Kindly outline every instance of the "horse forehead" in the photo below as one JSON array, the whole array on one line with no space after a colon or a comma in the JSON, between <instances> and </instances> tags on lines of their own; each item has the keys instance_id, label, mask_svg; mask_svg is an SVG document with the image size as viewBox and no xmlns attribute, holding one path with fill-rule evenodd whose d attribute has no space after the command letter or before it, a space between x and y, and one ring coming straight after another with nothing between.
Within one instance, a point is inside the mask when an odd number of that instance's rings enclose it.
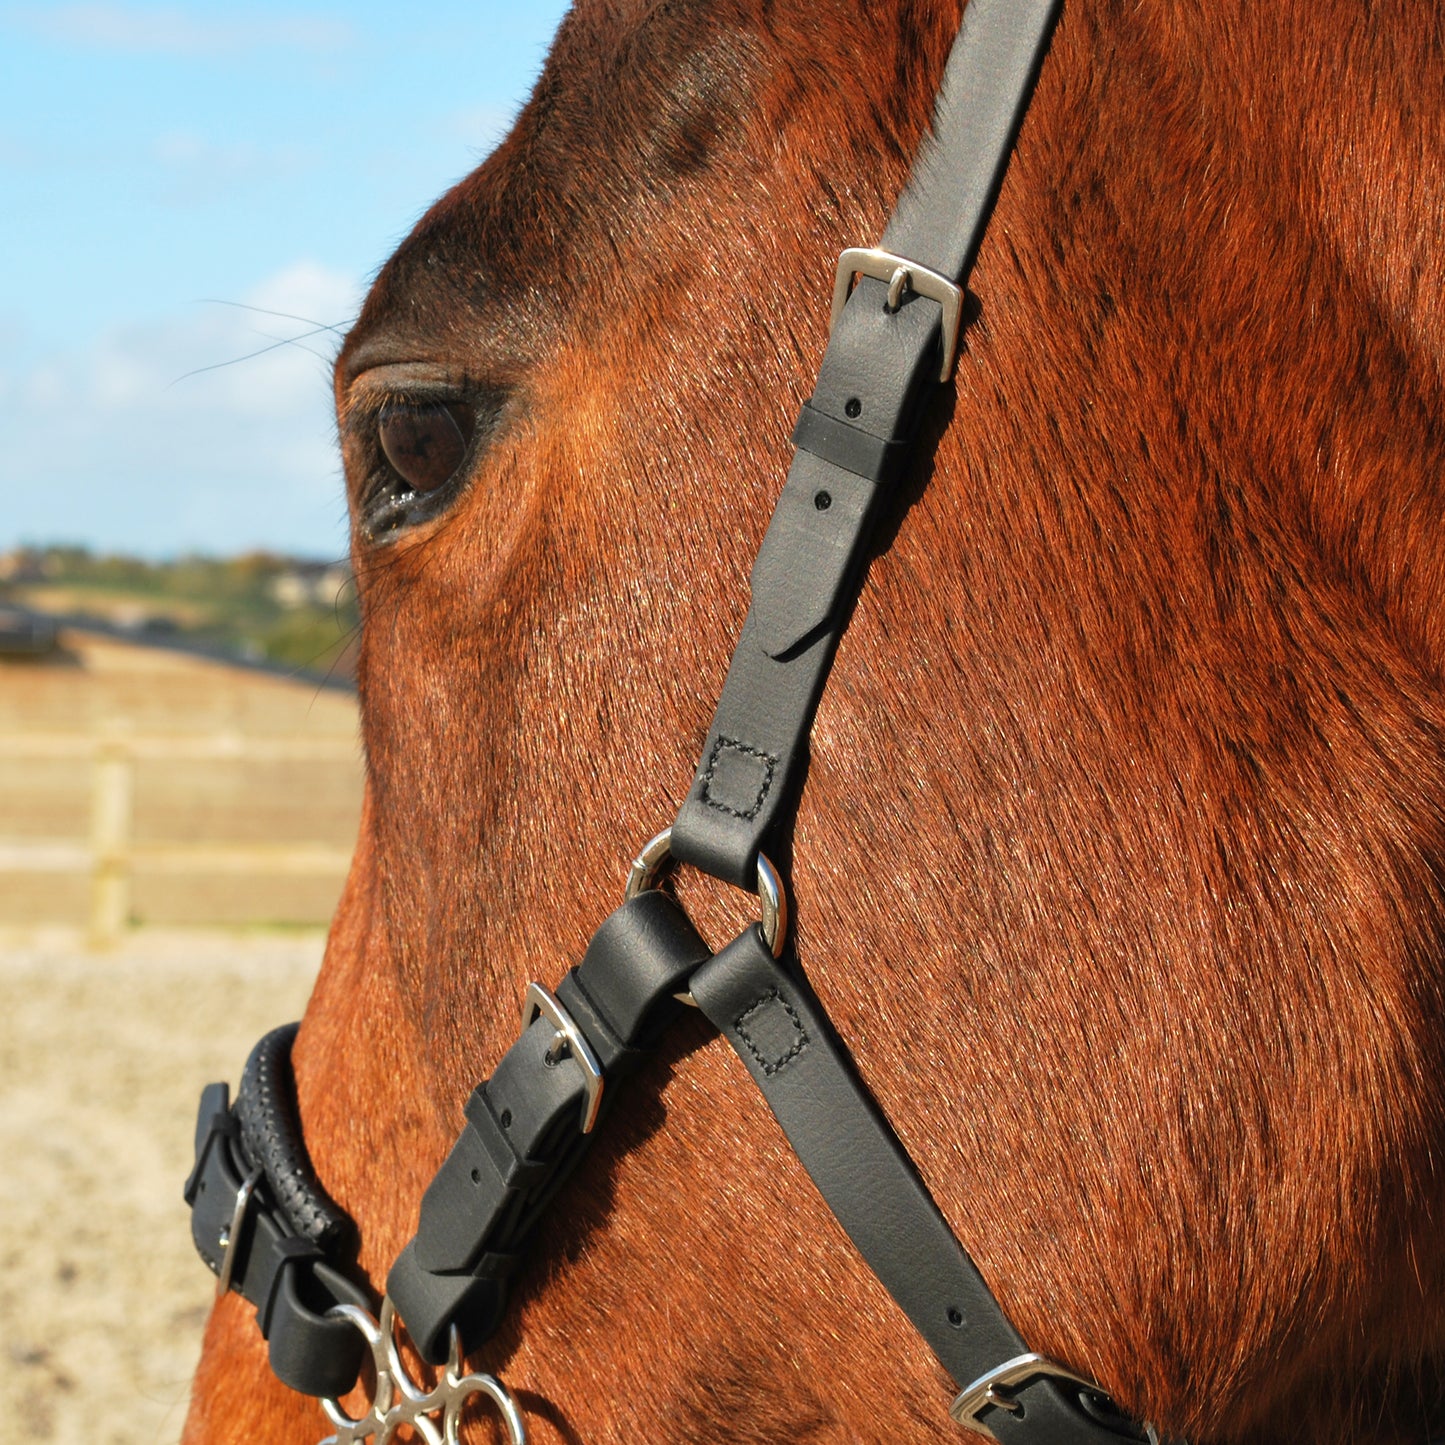
<instances>
[{"instance_id":1,"label":"horse forehead","mask_svg":"<svg viewBox=\"0 0 1445 1445\"><path fill-rule=\"evenodd\" d=\"M349 350L383 327L433 343L463 321L471 333L488 322L536 327L544 315L559 321L595 289L597 272L615 267L618 247L633 244L691 181L703 183L747 155L745 118L752 110L766 47L740 6L587 3L583 0L564 21L537 87L510 133L486 161L433 205L379 274Z\"/></svg>"}]
</instances>

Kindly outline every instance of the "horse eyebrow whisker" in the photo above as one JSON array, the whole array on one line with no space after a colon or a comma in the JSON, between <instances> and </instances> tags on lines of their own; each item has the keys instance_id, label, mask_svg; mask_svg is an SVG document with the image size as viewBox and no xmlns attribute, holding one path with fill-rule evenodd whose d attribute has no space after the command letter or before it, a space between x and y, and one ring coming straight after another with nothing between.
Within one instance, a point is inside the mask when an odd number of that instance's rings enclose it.
<instances>
[{"instance_id":1,"label":"horse eyebrow whisker","mask_svg":"<svg viewBox=\"0 0 1445 1445\"><path fill-rule=\"evenodd\" d=\"M319 322L312 318L221 298L203 297L197 299L197 304L211 304L249 311L256 314L291 320L313 327L320 331L331 331L343 337L355 323L356 317L344 322L332 324Z\"/></svg>"},{"instance_id":2,"label":"horse eyebrow whisker","mask_svg":"<svg viewBox=\"0 0 1445 1445\"><path fill-rule=\"evenodd\" d=\"M241 363L262 356L285 346L296 345L315 336L336 330L334 326L320 325L295 337L279 339L250 353L224 361L196 368L177 377L167 385L167 389L195 376ZM324 362L328 362L328 358L308 348L302 348Z\"/></svg>"}]
</instances>

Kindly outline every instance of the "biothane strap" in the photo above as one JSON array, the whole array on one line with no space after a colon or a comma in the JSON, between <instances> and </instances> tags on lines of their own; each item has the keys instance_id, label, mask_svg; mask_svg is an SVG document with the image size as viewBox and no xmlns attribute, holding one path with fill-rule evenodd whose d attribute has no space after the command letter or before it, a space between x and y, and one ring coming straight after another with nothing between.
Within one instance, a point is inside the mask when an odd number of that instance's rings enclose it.
<instances>
[{"instance_id":1,"label":"biothane strap","mask_svg":"<svg viewBox=\"0 0 1445 1445\"><path fill-rule=\"evenodd\" d=\"M457 1325L469 1349L487 1339L504 1317L509 1282L537 1218L592 1144L593 1128L614 1106L616 1085L645 1060L683 1006L675 997L711 953L674 899L652 889L624 903L597 930L582 959L551 995L534 985L521 1035L466 1104L466 1126L423 1198L417 1232L388 1274L387 1289L420 1353L434 1364L446 1361L450 1327ZM255 1305L277 1377L303 1393L322 1396L343 1394L355 1380L363 1343L350 1325L324 1316L330 1304L369 1302L332 1266L350 1261L350 1232L329 1227L336 1209L323 1192L306 1154L289 1063L294 1023L269 1034L255 1047L232 1108L224 1083L204 1090L197 1127L195 1168L186 1186L196 1247L209 1266ZM574 1032L565 1056L555 1047L560 1019Z\"/></svg>"},{"instance_id":2,"label":"biothane strap","mask_svg":"<svg viewBox=\"0 0 1445 1445\"><path fill-rule=\"evenodd\" d=\"M670 896L651 889L624 903L596 931L579 966L570 971L553 997L533 984L521 1036L467 1102L465 1127L424 1196L417 1231L388 1274L387 1290L418 1349L433 1364L446 1362L450 1326L458 1326L468 1349L486 1339L501 1322L506 1303L506 1284L539 1215L591 1145L595 1123L613 1106L616 1082L637 1069L683 1006L676 999L692 973L712 955L678 904Z\"/></svg>"},{"instance_id":3,"label":"biothane strap","mask_svg":"<svg viewBox=\"0 0 1445 1445\"><path fill-rule=\"evenodd\" d=\"M652 890L628 901L601 926L584 956L466 1106L468 1124L424 1197L418 1232L391 1270L387 1289L420 1352L434 1363L444 1362L452 1325L473 1350L501 1324L508 1285L539 1215L583 1156L593 1137L586 1125L607 1117L618 1083L644 1059L680 1006L672 996L682 985L738 1052L840 1225L963 1390L955 1403L955 1416L1020 1445L1113 1445L1145 1438L1094 1385L1028 1352L936 1207L901 1144L863 1086L807 984L776 962L754 926L713 957L671 897ZM202 1255L254 1304L277 1378L306 1394L339 1395L352 1385L359 1365L359 1337L325 1314L328 1305L366 1301L303 1232L344 1238L318 1222L334 1209L317 1185L302 1143L288 1067L294 1024L266 1036L248 1063L234 1110L226 1111L225 1085L210 1086L202 1100L197 1168L189 1186L195 1238ZM248 1168L261 1175L237 1210ZM568 1032L568 1049L555 1051L559 1029Z\"/></svg>"},{"instance_id":4,"label":"biothane strap","mask_svg":"<svg viewBox=\"0 0 1445 1445\"><path fill-rule=\"evenodd\" d=\"M392 1268L387 1289L418 1349L435 1364L445 1360L451 1325L473 1350L501 1324L510 1277L540 1213L586 1152L592 1068L602 1077L605 1119L618 1082L637 1067L680 1007L672 995L686 982L696 1003L736 1048L839 1223L955 1380L967 1385L955 1407L1003 1441L1031 1445L1114 1445L1143 1438L1095 1386L1029 1354L937 1209L906 1153L856 1074L808 986L774 960L754 926L713 958L671 897L652 890L626 902L599 929L585 955L466 1106L468 1124L425 1196L417 1235ZM263 1038L248 1063L234 1109L228 1111L225 1085L212 1085L203 1095L195 1172L188 1186L196 1243L204 1258L253 1304L278 1378L306 1394L341 1395L355 1382L361 1341L345 1321L325 1316L329 1305L368 1303L305 1230L340 1248L345 1235L317 1223L335 1209L320 1191L301 1140L288 1061L295 1024ZM574 1034L568 1051L550 1058L560 1022Z\"/></svg>"},{"instance_id":5,"label":"biothane strap","mask_svg":"<svg viewBox=\"0 0 1445 1445\"><path fill-rule=\"evenodd\" d=\"M953 1417L973 1429L983 1427L1006 1445L1113 1445L1147 1438L1144 1430L1123 1416L1098 1386L1029 1352L944 1219L895 1133L857 1076L820 1003L805 982L777 962L751 927L691 976L690 994L741 1058L823 1198L855 1247L962 1390L954 1403Z\"/></svg>"},{"instance_id":6,"label":"biothane strap","mask_svg":"<svg viewBox=\"0 0 1445 1445\"><path fill-rule=\"evenodd\" d=\"M808 735L836 646L849 617L878 517L890 505L892 480L939 374L940 304L912 286L898 291L894 307L885 281L869 275L860 281L837 318L814 391L793 434L797 451L752 572L750 606L692 785L671 832L672 855L743 888L753 889L758 852L781 859L806 764ZM963 287L972 266L1055 22L1060 0L970 0L944 76L931 139L926 137L881 249Z\"/></svg>"}]
</instances>

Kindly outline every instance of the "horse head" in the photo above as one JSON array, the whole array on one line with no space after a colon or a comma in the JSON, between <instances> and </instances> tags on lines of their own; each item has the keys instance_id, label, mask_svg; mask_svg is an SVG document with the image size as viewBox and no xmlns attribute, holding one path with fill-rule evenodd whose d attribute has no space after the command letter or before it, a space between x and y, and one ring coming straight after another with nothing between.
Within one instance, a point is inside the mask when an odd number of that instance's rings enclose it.
<instances>
[{"instance_id":1,"label":"horse head","mask_svg":"<svg viewBox=\"0 0 1445 1445\"><path fill-rule=\"evenodd\" d=\"M1439 1149L1445 1117L1445 704L1445 557L1438 522L1445 465L1445 306L1437 286L1445 176L1440 19L1424 4L1171 7L1070 0L1058 29L974 275L961 356L896 492L818 715L787 870L801 963L949 1223L1030 1345L1089 1373L1128 1411L1192 1442L1424 1440L1445 1338ZM364 623L360 675L368 793L355 861L294 1058L307 1141L325 1188L360 1223L360 1266L381 1284L471 1091L510 1045L527 982L559 978L621 895L628 860L685 797L748 600L748 572L791 455L789 434L824 346L834 257L878 237L924 137L962 5L578 0L511 135L426 215L381 273L337 363L336 392ZM540 1229L506 1323L470 1363L505 1374L537 1440L774 1442L954 1438L941 1368L838 1229L735 1059L696 1016L674 1029ZM186 1439L314 1441L319 1414L270 1379L249 1312L229 1298L213 1312ZM705 938L731 938L756 902L684 868L676 890Z\"/></svg>"}]
</instances>

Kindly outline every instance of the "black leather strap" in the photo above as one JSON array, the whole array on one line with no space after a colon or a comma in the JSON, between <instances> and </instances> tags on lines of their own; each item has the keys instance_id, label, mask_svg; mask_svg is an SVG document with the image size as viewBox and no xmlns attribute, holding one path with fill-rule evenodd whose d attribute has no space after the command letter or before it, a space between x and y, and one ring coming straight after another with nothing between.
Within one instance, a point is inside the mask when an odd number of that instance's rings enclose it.
<instances>
[{"instance_id":1,"label":"black leather strap","mask_svg":"<svg viewBox=\"0 0 1445 1445\"><path fill-rule=\"evenodd\" d=\"M300 1025L292 1023L271 1031L256 1044L245 1065L234 1106L244 1156L263 1169L270 1191L293 1233L314 1243L323 1253L334 1257L355 1248L355 1223L331 1200L317 1179L303 1140L290 1055Z\"/></svg>"},{"instance_id":2,"label":"black leather strap","mask_svg":"<svg viewBox=\"0 0 1445 1445\"><path fill-rule=\"evenodd\" d=\"M938 373L940 307L934 302L908 292L896 312L887 309L885 283L864 277L852 293L825 351L817 384L793 434L797 452L751 577L751 604L691 789L672 828L672 855L744 888L754 888L757 852L778 853L806 764L808 734L841 631L846 623L888 487ZM941 87L932 140L926 140L883 240L883 248L964 283L971 269L1059 10L1059 0L970 0Z\"/></svg>"},{"instance_id":3,"label":"black leather strap","mask_svg":"<svg viewBox=\"0 0 1445 1445\"><path fill-rule=\"evenodd\" d=\"M435 1364L446 1361L450 1325L458 1325L467 1348L474 1348L496 1330L506 1307L507 1284L539 1215L586 1152L593 1136L582 1132L586 1074L577 1058L557 1055L555 1023L539 1015L467 1102L465 1128L423 1198L417 1232L389 1273L387 1289L419 1351ZM616 1083L639 1065L681 1006L673 997L710 952L673 898L650 890L623 904L598 930L579 965L559 985L556 996L594 1054L603 1074L602 1115L610 1110Z\"/></svg>"},{"instance_id":4,"label":"black leather strap","mask_svg":"<svg viewBox=\"0 0 1445 1445\"><path fill-rule=\"evenodd\" d=\"M225 1084L212 1084L203 1091L196 1129L196 1162L183 1194L192 1211L192 1238L204 1262L219 1276L229 1257L230 1286L254 1304L274 1374L291 1388L316 1396L342 1395L355 1383L365 1350L361 1335L346 1320L325 1318L328 1308L344 1302L371 1309L372 1299L339 1268L352 1238L353 1225L320 1190L304 1147L291 1083L290 1052L297 1028L293 1023L262 1038L248 1061L235 1109ZM237 1225L237 1202L249 1181L252 1192Z\"/></svg>"},{"instance_id":5,"label":"black leather strap","mask_svg":"<svg viewBox=\"0 0 1445 1445\"><path fill-rule=\"evenodd\" d=\"M689 988L699 1007L724 1034L752 1076L826 1203L863 1257L961 1388L1028 1352L936 1206L903 1147L853 1069L813 993L776 962L754 926L694 974ZM1120 1439L1142 1439L1142 1432L1116 1414L1105 1424L1102 1397L1040 1375L1008 1392L1015 1407L991 1406L983 1420L999 1439L1029 1445L1120 1445ZM1080 1393L1090 1394L1089 1409L1080 1405Z\"/></svg>"}]
</instances>

